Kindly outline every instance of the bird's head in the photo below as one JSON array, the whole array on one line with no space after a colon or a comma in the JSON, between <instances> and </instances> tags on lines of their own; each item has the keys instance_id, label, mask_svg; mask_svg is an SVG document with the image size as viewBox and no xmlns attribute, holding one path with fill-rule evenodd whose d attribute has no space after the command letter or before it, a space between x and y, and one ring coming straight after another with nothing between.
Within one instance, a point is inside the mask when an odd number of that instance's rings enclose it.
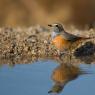
<instances>
[{"instance_id":1,"label":"bird's head","mask_svg":"<svg viewBox=\"0 0 95 95\"><path fill-rule=\"evenodd\" d=\"M51 27L53 32L59 33L63 31L64 31L63 25L59 23L56 23L52 24L48 24L49 27Z\"/></svg>"},{"instance_id":2,"label":"bird's head","mask_svg":"<svg viewBox=\"0 0 95 95\"><path fill-rule=\"evenodd\" d=\"M49 93L53 93L58 94L59 93L63 90L64 86L56 84L51 88L52 89L47 92Z\"/></svg>"}]
</instances>

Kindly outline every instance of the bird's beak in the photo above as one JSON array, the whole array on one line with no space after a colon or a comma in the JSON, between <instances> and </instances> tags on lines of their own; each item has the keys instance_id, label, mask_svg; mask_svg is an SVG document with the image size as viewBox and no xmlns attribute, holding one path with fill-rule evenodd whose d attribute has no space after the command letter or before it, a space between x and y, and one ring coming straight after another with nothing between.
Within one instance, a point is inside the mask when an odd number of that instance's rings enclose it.
<instances>
[{"instance_id":1,"label":"bird's beak","mask_svg":"<svg viewBox=\"0 0 95 95\"><path fill-rule=\"evenodd\" d=\"M52 25L50 24L47 25L50 27L52 27Z\"/></svg>"}]
</instances>

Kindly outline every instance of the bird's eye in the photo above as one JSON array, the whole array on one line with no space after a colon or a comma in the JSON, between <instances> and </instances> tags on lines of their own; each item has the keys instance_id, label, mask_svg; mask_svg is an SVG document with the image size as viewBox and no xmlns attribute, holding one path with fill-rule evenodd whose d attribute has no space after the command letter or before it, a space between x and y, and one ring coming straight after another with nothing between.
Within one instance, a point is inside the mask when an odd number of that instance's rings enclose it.
<instances>
[{"instance_id":1,"label":"bird's eye","mask_svg":"<svg viewBox=\"0 0 95 95\"><path fill-rule=\"evenodd\" d=\"M58 27L58 25L55 26Z\"/></svg>"}]
</instances>

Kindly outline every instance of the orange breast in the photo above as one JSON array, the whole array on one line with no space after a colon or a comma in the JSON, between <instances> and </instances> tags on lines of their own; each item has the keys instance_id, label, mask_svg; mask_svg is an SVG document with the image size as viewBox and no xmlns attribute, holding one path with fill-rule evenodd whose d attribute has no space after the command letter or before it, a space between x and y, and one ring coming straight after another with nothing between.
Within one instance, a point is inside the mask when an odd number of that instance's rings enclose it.
<instances>
[{"instance_id":1,"label":"orange breast","mask_svg":"<svg viewBox=\"0 0 95 95\"><path fill-rule=\"evenodd\" d=\"M57 49L62 50L63 50L69 47L69 43L70 45L69 41L66 40L60 35L56 37L52 40L53 45L54 44Z\"/></svg>"}]
</instances>

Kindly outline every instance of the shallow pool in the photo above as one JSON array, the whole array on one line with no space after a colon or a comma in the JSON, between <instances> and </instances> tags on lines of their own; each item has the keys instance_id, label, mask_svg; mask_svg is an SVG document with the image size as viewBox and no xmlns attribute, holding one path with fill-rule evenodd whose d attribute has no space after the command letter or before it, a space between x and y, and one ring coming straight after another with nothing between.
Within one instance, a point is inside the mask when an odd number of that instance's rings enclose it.
<instances>
[{"instance_id":1,"label":"shallow pool","mask_svg":"<svg viewBox=\"0 0 95 95\"><path fill-rule=\"evenodd\" d=\"M49 95L48 92L48 90L52 87L53 83L52 79L51 81L51 77L52 71L60 64L54 63L56 62L49 60L51 61L43 61L37 62L33 64L18 64L13 67L9 67L8 65L3 65L0 69L0 95ZM79 77L75 80L70 82L66 85L64 89L60 94L61 95L94 95L95 93L95 65L83 65L80 67L88 69L89 71L93 72L93 74L85 75Z\"/></svg>"}]
</instances>

